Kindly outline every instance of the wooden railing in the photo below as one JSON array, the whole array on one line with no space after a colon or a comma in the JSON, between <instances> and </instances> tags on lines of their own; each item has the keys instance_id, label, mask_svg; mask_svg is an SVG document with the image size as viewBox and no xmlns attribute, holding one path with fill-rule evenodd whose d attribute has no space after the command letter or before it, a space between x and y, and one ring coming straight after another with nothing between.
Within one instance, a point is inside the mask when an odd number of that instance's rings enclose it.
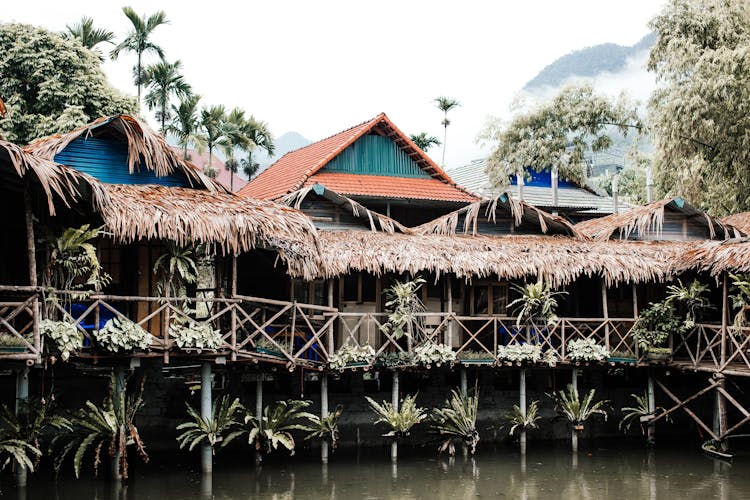
<instances>
[{"instance_id":1,"label":"wooden railing","mask_svg":"<svg viewBox=\"0 0 750 500\"><path fill-rule=\"evenodd\" d=\"M700 323L683 335L674 337L673 359L698 369L708 369L714 371L750 371L750 327L745 327L738 329L728 326L725 333L721 324L706 324Z\"/></svg>"},{"instance_id":2,"label":"wooden railing","mask_svg":"<svg viewBox=\"0 0 750 500\"><path fill-rule=\"evenodd\" d=\"M41 360L42 345L39 330L41 290L37 287L0 285L0 331L7 340L0 347L0 358L7 359L27 360L29 363Z\"/></svg>"}]
</instances>

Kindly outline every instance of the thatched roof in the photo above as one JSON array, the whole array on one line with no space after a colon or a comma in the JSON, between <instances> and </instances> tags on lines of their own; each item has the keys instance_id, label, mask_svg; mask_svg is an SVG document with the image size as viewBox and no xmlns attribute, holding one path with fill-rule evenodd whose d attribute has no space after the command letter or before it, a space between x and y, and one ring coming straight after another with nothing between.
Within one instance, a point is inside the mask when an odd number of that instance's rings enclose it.
<instances>
[{"instance_id":1,"label":"thatched roof","mask_svg":"<svg viewBox=\"0 0 750 500\"><path fill-rule=\"evenodd\" d=\"M537 227L539 233L560 234L578 237L578 233L573 225L561 217L552 215L522 201L513 199L506 192L492 199L487 199L472 203L455 211L412 229L417 234L453 235L457 234L478 235L477 224L479 217L483 214L491 223L495 221L498 210L506 210L513 217L516 228L526 223Z\"/></svg>"},{"instance_id":2,"label":"thatched roof","mask_svg":"<svg viewBox=\"0 0 750 500\"><path fill-rule=\"evenodd\" d=\"M138 119L127 115L117 115L119 116L103 117L85 126L69 132L40 139L26 146L26 150L41 158L52 160L72 142L80 137L96 136L102 134L114 134L126 140L128 151L128 167L131 174L142 168L152 171L158 177L164 177L176 172L182 172L193 186L205 188L211 191L228 191L222 185L212 180L193 164L185 160L169 146L162 136Z\"/></svg>"},{"instance_id":3,"label":"thatched roof","mask_svg":"<svg viewBox=\"0 0 750 500\"><path fill-rule=\"evenodd\" d=\"M720 221L725 224L732 226L746 234L750 235L750 212L742 212L726 216L721 218Z\"/></svg>"},{"instance_id":4,"label":"thatched roof","mask_svg":"<svg viewBox=\"0 0 750 500\"><path fill-rule=\"evenodd\" d=\"M81 176L72 170L48 160L38 157L26 152L20 147L12 143L0 140L0 167L7 167L4 171L9 171L13 177L28 180L30 175L34 177L32 181L37 183L46 195L50 215L55 215L54 198L60 199L66 206L79 195L76 187Z\"/></svg>"},{"instance_id":5,"label":"thatched roof","mask_svg":"<svg viewBox=\"0 0 750 500\"><path fill-rule=\"evenodd\" d=\"M610 239L615 236L621 239L628 239L632 236L643 237L653 233L660 238L666 209L683 214L689 217L693 217L702 222L706 225L711 239L719 238L723 239L741 235L733 227L710 215L693 207L679 197L673 197L633 208L624 212L581 222L576 225L576 229L587 236L602 240Z\"/></svg>"},{"instance_id":6,"label":"thatched roof","mask_svg":"<svg viewBox=\"0 0 750 500\"><path fill-rule=\"evenodd\" d=\"M466 279L496 276L502 279L519 279L529 276L539 276L557 286L570 283L580 276L603 276L609 284L629 281L636 282L665 279L671 276L669 264L676 255L691 247L695 243L675 242L630 242L590 241L561 236L467 236L419 235L334 231L318 231L323 262L323 272L319 277L334 277L354 271L365 271L378 275L389 272L415 274L428 271L438 274L451 273Z\"/></svg>"},{"instance_id":7,"label":"thatched roof","mask_svg":"<svg viewBox=\"0 0 750 500\"><path fill-rule=\"evenodd\" d=\"M737 238L721 241L706 241L677 256L673 262L673 267L676 272L683 272L689 270L707 271L713 276L718 276L725 271L730 272L750 272L750 238Z\"/></svg>"},{"instance_id":8,"label":"thatched roof","mask_svg":"<svg viewBox=\"0 0 750 500\"><path fill-rule=\"evenodd\" d=\"M94 209L101 215L106 227L118 241L129 242L145 239L166 239L182 244L197 241L226 252L240 253L258 246L269 246L277 250L294 275L310 278L318 273L319 255L315 229L308 218L299 211L270 201L256 200L223 192L213 193L203 190L152 185L120 185L104 184L89 178L91 186L100 188L94 190L93 198Z\"/></svg>"},{"instance_id":9,"label":"thatched roof","mask_svg":"<svg viewBox=\"0 0 750 500\"><path fill-rule=\"evenodd\" d=\"M278 202L297 209L301 208L303 202L311 193L324 198L356 217L367 221L371 231L381 231L389 233L399 232L402 233L408 233L412 231L397 221L389 217L369 209L359 203L320 184L314 184L291 193L277 200Z\"/></svg>"}]
</instances>

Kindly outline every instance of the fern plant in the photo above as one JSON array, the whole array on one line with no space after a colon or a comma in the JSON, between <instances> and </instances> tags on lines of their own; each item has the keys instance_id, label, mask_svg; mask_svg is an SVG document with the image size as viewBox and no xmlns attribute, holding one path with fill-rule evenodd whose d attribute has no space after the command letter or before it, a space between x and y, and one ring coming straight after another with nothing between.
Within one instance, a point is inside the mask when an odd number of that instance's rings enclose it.
<instances>
[{"instance_id":1,"label":"fern plant","mask_svg":"<svg viewBox=\"0 0 750 500\"><path fill-rule=\"evenodd\" d=\"M447 451L452 457L455 453L454 440L460 439L467 445L472 455L475 453L476 447L480 439L476 426L478 407L478 392L475 387L473 395L464 397L455 390L451 391L451 397L445 401L444 407L434 409L431 416L432 428L445 439L438 448L440 453Z\"/></svg>"},{"instance_id":2,"label":"fern plant","mask_svg":"<svg viewBox=\"0 0 750 500\"><path fill-rule=\"evenodd\" d=\"M34 471L35 465L41 455L41 451L30 443L24 440L8 438L0 436L0 470L4 470L7 466L13 462L17 463L30 471Z\"/></svg>"},{"instance_id":3,"label":"fern plant","mask_svg":"<svg viewBox=\"0 0 750 500\"><path fill-rule=\"evenodd\" d=\"M19 410L17 414L5 404L0 409L0 440L26 443L36 450L41 450L40 441L45 433L71 431L70 422L64 417L55 413L54 399L29 398L28 400L19 400ZM34 467L37 465L42 452L33 454Z\"/></svg>"},{"instance_id":4,"label":"fern plant","mask_svg":"<svg viewBox=\"0 0 750 500\"><path fill-rule=\"evenodd\" d=\"M732 291L735 292L730 297L732 301L732 307L739 310L734 316L732 330L734 334L740 334L742 327L746 326L747 322L746 315L746 309L750 304L750 276L743 274L729 274L732 281Z\"/></svg>"},{"instance_id":5,"label":"fern plant","mask_svg":"<svg viewBox=\"0 0 750 500\"><path fill-rule=\"evenodd\" d=\"M144 382L131 386L126 383L118 396L116 377L112 373L108 393L101 406L86 400L84 407L73 412L70 417L71 431L59 435L52 441L50 449L54 449L59 441L63 441L54 462L54 468L59 472L66 458L72 454L75 476L79 477L85 456L89 452L93 452L93 468L97 475L104 450L111 459L119 456L118 477L126 480L128 476L128 446L133 445L144 462L148 462L148 457L134 421L137 413L143 405L142 397Z\"/></svg>"},{"instance_id":6,"label":"fern plant","mask_svg":"<svg viewBox=\"0 0 750 500\"><path fill-rule=\"evenodd\" d=\"M534 400L528 407L524 415L519 406L515 405L505 414L503 418L509 427L509 435L513 435L516 430L526 430L539 428L537 422L542 418L539 414L539 401Z\"/></svg>"},{"instance_id":7,"label":"fern plant","mask_svg":"<svg viewBox=\"0 0 750 500\"><path fill-rule=\"evenodd\" d=\"M181 449L187 448L191 451L201 443L208 443L214 456L217 449L221 449L228 445L231 441L239 435L241 415L244 409L238 398L233 400L226 395L213 401L211 416L207 418L202 417L199 412L186 403L188 416L193 420L178 425L176 430L185 431L176 438Z\"/></svg>"},{"instance_id":8,"label":"fern plant","mask_svg":"<svg viewBox=\"0 0 750 500\"><path fill-rule=\"evenodd\" d=\"M415 327L421 323L422 319L419 314L425 312L425 307L419 297L418 292L426 281L422 278L418 277L413 280L402 282L397 281L384 291L386 309L389 313L387 322L383 324L381 328L392 333L393 337L398 339L405 335L409 336L410 338L414 335Z\"/></svg>"},{"instance_id":9,"label":"fern plant","mask_svg":"<svg viewBox=\"0 0 750 500\"><path fill-rule=\"evenodd\" d=\"M396 439L409 435L411 429L416 425L424 421L428 416L426 409L416 405L417 394L413 395L408 395L400 402L399 409L395 410L392 404L385 401L378 403L369 397L365 397L371 408L378 418L375 421L376 424L385 424L390 430L383 437L392 437Z\"/></svg>"},{"instance_id":10,"label":"fern plant","mask_svg":"<svg viewBox=\"0 0 750 500\"><path fill-rule=\"evenodd\" d=\"M87 224L77 228L67 228L58 237L48 237L46 242L49 249L49 255L45 279L47 286L60 290L83 290L88 287L98 291L109 283L111 279L102 269L97 256L96 248L92 242L100 236L101 228L92 228Z\"/></svg>"},{"instance_id":11,"label":"fern plant","mask_svg":"<svg viewBox=\"0 0 750 500\"><path fill-rule=\"evenodd\" d=\"M197 250L195 246L180 246L170 241L168 244L166 252L157 258L154 264L153 273L157 278L155 288L155 292L157 296L167 296L176 297L185 294L185 285L196 283L198 279L198 265Z\"/></svg>"},{"instance_id":12,"label":"fern plant","mask_svg":"<svg viewBox=\"0 0 750 500\"><path fill-rule=\"evenodd\" d=\"M549 395L555 402L558 413L565 418L572 424L576 426L581 425L595 415L602 415L606 421L608 415L606 408L609 403L607 400L594 401L596 391L592 388L581 400L578 390L569 384L566 391L558 391L558 393Z\"/></svg>"},{"instance_id":13,"label":"fern plant","mask_svg":"<svg viewBox=\"0 0 750 500\"><path fill-rule=\"evenodd\" d=\"M540 280L535 283L531 283L521 286L514 283L513 288L520 296L508 304L509 309L515 308L515 313L517 316L516 322L519 327L524 322L538 318L542 319L549 324L555 321L557 318L555 313L558 306L557 297L566 296L567 292L554 291L547 283Z\"/></svg>"},{"instance_id":14,"label":"fern plant","mask_svg":"<svg viewBox=\"0 0 750 500\"><path fill-rule=\"evenodd\" d=\"M328 440L331 444L332 449L336 449L339 437L338 420L343 411L343 407L339 404L334 411L325 417L321 417L314 415L308 416L309 424L303 426L303 430L309 432L305 439L319 438L324 440Z\"/></svg>"},{"instance_id":15,"label":"fern plant","mask_svg":"<svg viewBox=\"0 0 750 500\"><path fill-rule=\"evenodd\" d=\"M264 408L262 417L259 419L247 412L244 419L244 427L231 435L232 439L243 434L247 434L248 443L258 451L269 453L281 446L289 451L292 456L295 452L295 443L291 430L306 430L306 427L299 421L304 419L311 420L317 416L304 411L312 402L304 400L286 400L269 404Z\"/></svg>"},{"instance_id":16,"label":"fern plant","mask_svg":"<svg viewBox=\"0 0 750 500\"><path fill-rule=\"evenodd\" d=\"M643 418L653 416L656 411L663 410L663 407L656 407L653 413L649 409L647 393L645 393L641 396L634 394L630 395L634 402L634 406L621 407L621 411L623 415L618 426L621 431L626 432L629 430L633 422L638 421L640 424L642 433L645 433L643 422Z\"/></svg>"},{"instance_id":17,"label":"fern plant","mask_svg":"<svg viewBox=\"0 0 750 500\"><path fill-rule=\"evenodd\" d=\"M709 287L696 279L692 281L689 285L684 285L680 278L678 281L678 285L668 285L667 292L666 303L671 304L676 302L683 305L686 311L685 327L690 328L694 327L696 322L700 319L701 314L713 308L707 296Z\"/></svg>"}]
</instances>

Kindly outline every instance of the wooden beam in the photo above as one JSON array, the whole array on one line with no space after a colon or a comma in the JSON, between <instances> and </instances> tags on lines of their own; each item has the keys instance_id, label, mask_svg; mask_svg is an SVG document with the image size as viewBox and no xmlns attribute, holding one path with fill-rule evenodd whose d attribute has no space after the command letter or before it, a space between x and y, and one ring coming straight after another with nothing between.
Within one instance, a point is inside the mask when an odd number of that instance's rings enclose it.
<instances>
[{"instance_id":1,"label":"wooden beam","mask_svg":"<svg viewBox=\"0 0 750 500\"><path fill-rule=\"evenodd\" d=\"M663 412L651 420L651 423L655 423L659 419L664 418L673 412L679 409L683 409L689 416L715 440L719 440L719 436L716 435L711 428L706 425L695 413L686 406L689 402L712 390L716 386L716 382L711 380L709 386L703 389L687 399L682 401L669 391L661 381L655 380L656 383L668 397L674 401L677 405Z\"/></svg>"}]
</instances>

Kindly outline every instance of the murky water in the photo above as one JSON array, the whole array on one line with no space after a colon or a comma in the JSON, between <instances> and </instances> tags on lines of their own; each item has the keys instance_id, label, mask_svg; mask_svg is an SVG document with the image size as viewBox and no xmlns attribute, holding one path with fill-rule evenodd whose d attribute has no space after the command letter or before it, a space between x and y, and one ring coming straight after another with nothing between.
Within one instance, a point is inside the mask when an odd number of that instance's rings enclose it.
<instances>
[{"instance_id":1,"label":"murky water","mask_svg":"<svg viewBox=\"0 0 750 500\"><path fill-rule=\"evenodd\" d=\"M513 449L487 446L472 459L440 457L422 452L400 458L397 465L391 464L387 448L335 454L327 467L315 462L314 456L278 457L266 461L260 469L254 468L252 455L221 458L210 481L203 480L192 464L174 463L187 458L181 453L174 454L172 466L166 463L171 457L161 457L158 464L139 467L127 484L119 488L106 479L83 478L77 481L65 475L56 481L49 477L33 477L26 493L16 491L5 483L2 497L51 500L80 499L275 499L280 500L303 499L472 499L476 498L551 499L733 499L750 498L750 459L738 459L731 465L707 458L693 448L660 448L651 453L642 448L613 444L605 446L592 443L592 449L580 451L576 458L564 447L534 443L524 459Z\"/></svg>"}]
</instances>

